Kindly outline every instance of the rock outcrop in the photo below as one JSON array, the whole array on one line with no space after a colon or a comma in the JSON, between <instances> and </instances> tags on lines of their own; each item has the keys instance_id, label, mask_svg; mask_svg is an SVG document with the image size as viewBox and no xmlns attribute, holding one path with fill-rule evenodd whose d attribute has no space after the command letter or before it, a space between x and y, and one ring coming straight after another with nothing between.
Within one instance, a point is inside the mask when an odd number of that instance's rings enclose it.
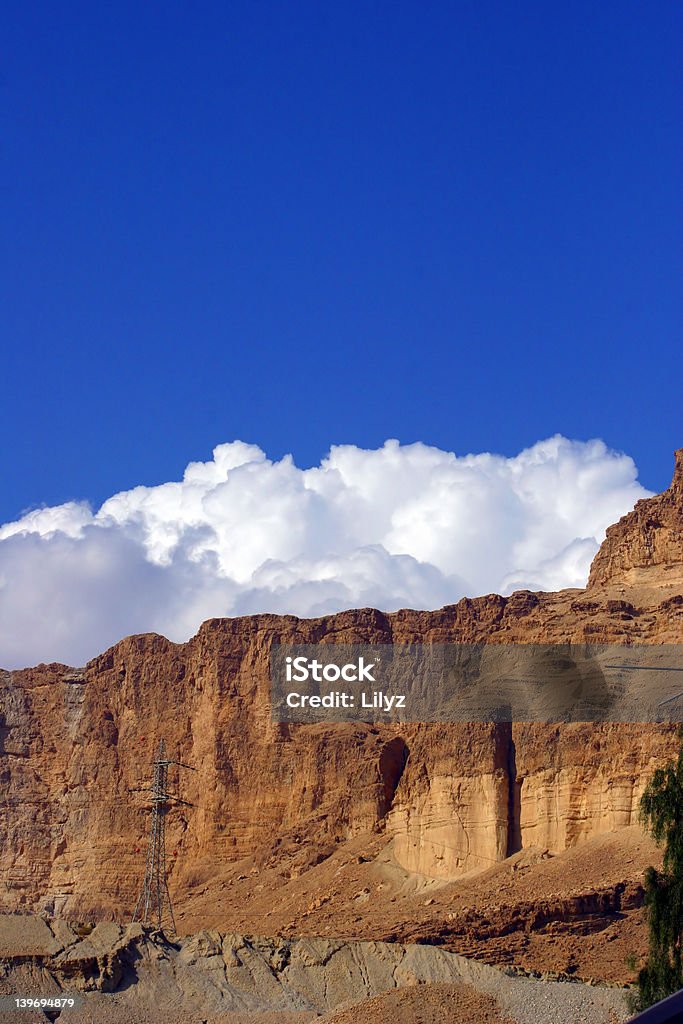
<instances>
[{"instance_id":1,"label":"rock outcrop","mask_svg":"<svg viewBox=\"0 0 683 1024\"><path fill-rule=\"evenodd\" d=\"M290 941L205 931L171 944L162 933L146 931L136 924L126 929L100 924L81 939L60 921L0 916L0 993L25 995L27 978L32 978L32 996L76 996L76 1007L65 1012L65 1019L79 1021L98 1019L129 1024L139 1020L183 1020L192 1024L222 1015L273 1014L270 1019L308 1021L342 1006L352 1006L376 995L421 985L464 985L489 996L515 1020L522 1021L530 1006L536 1006L535 1024L555 1024L560 1006L567 1019L603 1022L626 1019L625 994L617 988L600 988L508 974L429 945L409 945L310 938ZM5 934L24 930L19 957Z\"/></svg>"},{"instance_id":2,"label":"rock outcrop","mask_svg":"<svg viewBox=\"0 0 683 1024\"><path fill-rule=\"evenodd\" d=\"M173 893L180 900L199 886L212 887L226 867L248 859L250 872L275 863L283 878L299 877L345 843L380 832L392 842L396 863L405 871L443 880L485 867L531 845L558 851L637 820L638 800L649 774L674 749L674 730L663 726L498 724L408 725L281 725L270 720L269 655L273 643L546 642L682 643L683 639L683 591L665 569L682 565L683 460L678 452L674 484L665 494L641 503L611 531L594 563L589 589L547 594L490 595L431 612L401 611L389 616L368 608L312 620L267 615L207 621L185 645L154 635L128 637L81 669L52 664L0 675L0 909L126 917L134 906L144 869L150 763L159 737L165 738L172 756L194 770L172 769L171 784L191 806L176 805L167 816L167 845ZM630 572L648 571L648 589L628 591Z\"/></svg>"},{"instance_id":3,"label":"rock outcrop","mask_svg":"<svg viewBox=\"0 0 683 1024\"><path fill-rule=\"evenodd\" d=\"M606 538L592 564L588 586L591 589L615 583L632 583L648 575L652 578L655 586L665 583L667 574L680 574L683 563L683 448L676 451L674 476L670 487L657 497L638 501L633 510L608 529Z\"/></svg>"}]
</instances>

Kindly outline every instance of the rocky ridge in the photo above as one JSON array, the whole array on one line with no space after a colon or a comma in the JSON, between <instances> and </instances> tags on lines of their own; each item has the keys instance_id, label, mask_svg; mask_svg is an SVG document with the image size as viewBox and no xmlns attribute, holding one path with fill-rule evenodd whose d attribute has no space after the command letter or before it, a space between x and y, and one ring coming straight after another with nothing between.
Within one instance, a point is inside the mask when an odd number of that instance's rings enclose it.
<instances>
[{"instance_id":1,"label":"rocky ridge","mask_svg":"<svg viewBox=\"0 0 683 1024\"><path fill-rule=\"evenodd\" d=\"M206 926L226 927L228 881L243 882L243 900L255 906L262 878L290 887L346 851L376 859L384 849L394 871L418 884L445 884L532 848L558 854L637 823L638 801L648 775L675 749L674 729L660 726L611 723L562 725L485 723L442 725L278 725L270 717L269 656L272 643L547 642L681 643L683 636L683 453L678 452L673 485L663 494L642 502L610 530L594 562L587 589L471 598L434 612L357 610L313 620L267 615L207 621L186 645L153 635L128 637L81 669L54 664L0 674L0 909L127 920L143 875L149 766L158 738L165 737L172 755L195 769L176 773L170 780L191 806L175 806L167 821L171 888L177 905L188 907L204 892ZM248 923L256 932L268 931L267 911L262 910ZM293 907L291 927L296 930L306 909Z\"/></svg>"},{"instance_id":2,"label":"rocky ridge","mask_svg":"<svg viewBox=\"0 0 683 1024\"><path fill-rule=\"evenodd\" d=\"M666 585L670 579L679 578L683 567L683 448L675 452L675 469L671 485L665 492L653 498L638 501L633 510L608 529L605 541L593 561L588 584L588 590L614 583L633 584L657 573L653 581L654 586Z\"/></svg>"}]
</instances>

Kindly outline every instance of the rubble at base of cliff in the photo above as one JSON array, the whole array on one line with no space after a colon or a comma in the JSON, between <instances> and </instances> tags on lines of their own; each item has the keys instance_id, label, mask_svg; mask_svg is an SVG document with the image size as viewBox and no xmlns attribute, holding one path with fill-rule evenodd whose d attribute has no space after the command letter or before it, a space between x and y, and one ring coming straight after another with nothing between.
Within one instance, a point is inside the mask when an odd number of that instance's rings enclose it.
<instances>
[{"instance_id":1,"label":"rubble at base of cliff","mask_svg":"<svg viewBox=\"0 0 683 1024\"><path fill-rule=\"evenodd\" d=\"M0 918L0 1020L18 1019L7 1008L13 994L74 999L75 1005L56 1013L41 1013L42 1019L79 1023L96 1019L109 1024L182 1020L192 1024L209 1021L256 1022L270 1019L300 1024L314 1020L335 1022L351 1008L394 994L399 1009L419 986L422 1003L433 1003L431 1020L451 1020L448 1002L479 1005L480 1020L510 1024L549 1024L580 1019L598 1024L626 1020L626 997L620 989L566 981L546 975L533 978L518 971L502 971L425 944L409 945L316 938L289 939L240 936L212 930L177 939L136 924L125 927L109 922L75 927L61 920L11 915Z\"/></svg>"}]
</instances>

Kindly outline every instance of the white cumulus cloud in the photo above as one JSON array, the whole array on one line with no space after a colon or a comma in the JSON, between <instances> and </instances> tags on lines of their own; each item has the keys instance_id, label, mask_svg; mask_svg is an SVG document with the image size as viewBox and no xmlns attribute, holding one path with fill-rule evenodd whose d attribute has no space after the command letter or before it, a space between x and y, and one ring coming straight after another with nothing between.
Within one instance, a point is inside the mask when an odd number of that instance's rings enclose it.
<instances>
[{"instance_id":1,"label":"white cumulus cloud","mask_svg":"<svg viewBox=\"0 0 683 1024\"><path fill-rule=\"evenodd\" d=\"M336 445L316 468L298 469L290 456L273 463L258 447L237 441L216 446L211 462L189 464L181 481L134 489L111 496L96 512L84 501L36 510L0 527L0 665L10 668L43 660L81 664L127 633L156 631L178 641L188 638L206 617L264 612L318 615L358 606L430 608L489 592L510 593L514 588L551 589L584 585L592 558L608 526L649 493L639 485L633 459L608 449L602 441L576 442L555 435L509 458L487 453L461 456L419 443L404 446L392 439L377 451Z\"/></svg>"}]
</instances>

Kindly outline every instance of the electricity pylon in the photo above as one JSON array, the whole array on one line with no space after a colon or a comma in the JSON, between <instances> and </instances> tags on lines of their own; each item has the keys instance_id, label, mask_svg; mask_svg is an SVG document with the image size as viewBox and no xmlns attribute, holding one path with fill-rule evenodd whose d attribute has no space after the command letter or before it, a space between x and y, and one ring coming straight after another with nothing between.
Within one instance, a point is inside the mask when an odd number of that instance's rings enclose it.
<instances>
[{"instance_id":1,"label":"electricity pylon","mask_svg":"<svg viewBox=\"0 0 683 1024\"><path fill-rule=\"evenodd\" d=\"M144 925L155 925L161 930L165 916L169 917L174 933L176 926L167 881L165 843L165 816L171 802L192 806L187 801L183 801L168 792L168 770L170 765L175 764L185 768L192 768L178 761L167 759L165 741L161 738L153 765L153 781L151 791L151 821L143 886L132 918L133 922L139 921Z\"/></svg>"}]
</instances>

